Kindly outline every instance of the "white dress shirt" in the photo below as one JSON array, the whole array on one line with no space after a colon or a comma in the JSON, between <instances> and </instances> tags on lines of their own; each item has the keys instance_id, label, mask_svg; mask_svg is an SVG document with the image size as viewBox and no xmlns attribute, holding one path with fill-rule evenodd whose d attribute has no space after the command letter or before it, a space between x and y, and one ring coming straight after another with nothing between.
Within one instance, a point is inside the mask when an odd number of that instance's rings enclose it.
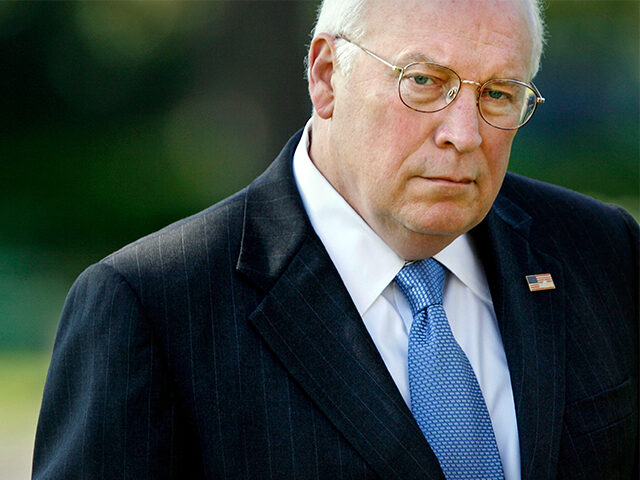
<instances>
[{"instance_id":1,"label":"white dress shirt","mask_svg":"<svg viewBox=\"0 0 640 480\"><path fill-rule=\"evenodd\" d=\"M408 335L413 317L408 302L393 280L405 263L369 226L331 185L311 161L309 154L311 121L309 121L294 155L293 166L295 179L312 226L327 250L384 362L406 403L410 407L407 358L408 354ZM484 270L475 253L469 238L465 233L433 257L446 267L443 303L454 336L467 356L475 373L488 408L506 480L520 480L520 460L518 435L513 397L508 367Z\"/></svg>"}]
</instances>

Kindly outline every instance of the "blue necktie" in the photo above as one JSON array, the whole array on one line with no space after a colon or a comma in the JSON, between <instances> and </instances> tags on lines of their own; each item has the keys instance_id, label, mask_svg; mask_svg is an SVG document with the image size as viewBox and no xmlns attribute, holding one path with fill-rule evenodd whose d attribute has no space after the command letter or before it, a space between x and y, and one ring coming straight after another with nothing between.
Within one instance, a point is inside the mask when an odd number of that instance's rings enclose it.
<instances>
[{"instance_id":1,"label":"blue necktie","mask_svg":"<svg viewBox=\"0 0 640 480\"><path fill-rule=\"evenodd\" d=\"M504 479L503 471L488 411L473 370L465 354L453 336L442 303L442 293L446 271L435 259L428 259L406 265L394 279L411 306L413 318L409 336L408 367L412 413L436 456L448 480L468 479L473 480Z\"/></svg>"}]
</instances>

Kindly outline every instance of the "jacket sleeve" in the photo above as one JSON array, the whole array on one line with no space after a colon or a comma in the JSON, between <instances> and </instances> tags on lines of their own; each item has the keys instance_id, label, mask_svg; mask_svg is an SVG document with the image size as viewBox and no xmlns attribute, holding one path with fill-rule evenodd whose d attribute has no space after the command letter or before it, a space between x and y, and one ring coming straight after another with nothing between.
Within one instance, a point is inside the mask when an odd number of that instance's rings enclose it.
<instances>
[{"instance_id":1,"label":"jacket sleeve","mask_svg":"<svg viewBox=\"0 0 640 480\"><path fill-rule=\"evenodd\" d=\"M114 268L105 264L97 264L86 270L74 284L66 300L55 342L52 359L45 386L35 443L33 466L33 479L119 478L154 479L172 478L178 474L182 478L198 478L196 472L189 474L185 465L191 469L202 464L196 459L187 460L187 454L194 451L186 440L185 425L168 377L166 363L134 290Z\"/></svg>"},{"instance_id":2,"label":"jacket sleeve","mask_svg":"<svg viewBox=\"0 0 640 480\"><path fill-rule=\"evenodd\" d=\"M640 436L638 426L638 397L639 371L640 327L640 228L638 224L629 213L619 208L618 210L622 217L630 233L632 257L631 258L633 275L632 284L632 290L635 294L634 303L636 309L632 316L634 323L632 330L634 337L636 341L634 382L636 387L634 397L636 400L636 444L632 447L635 454L633 470L630 478L635 479L640 477Z\"/></svg>"}]
</instances>

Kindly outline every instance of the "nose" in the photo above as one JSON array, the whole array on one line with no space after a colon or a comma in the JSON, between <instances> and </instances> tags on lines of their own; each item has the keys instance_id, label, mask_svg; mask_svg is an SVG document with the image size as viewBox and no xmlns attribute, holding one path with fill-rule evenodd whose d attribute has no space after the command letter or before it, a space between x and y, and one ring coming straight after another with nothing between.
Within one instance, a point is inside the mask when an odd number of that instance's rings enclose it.
<instances>
[{"instance_id":1,"label":"nose","mask_svg":"<svg viewBox=\"0 0 640 480\"><path fill-rule=\"evenodd\" d=\"M452 146L460 153L468 153L473 151L479 147L482 142L482 138L479 132L479 124L480 120L477 105L477 90L471 85L466 88L461 88L454 102L440 112L442 120L435 133L435 142L439 147L444 148Z\"/></svg>"}]
</instances>

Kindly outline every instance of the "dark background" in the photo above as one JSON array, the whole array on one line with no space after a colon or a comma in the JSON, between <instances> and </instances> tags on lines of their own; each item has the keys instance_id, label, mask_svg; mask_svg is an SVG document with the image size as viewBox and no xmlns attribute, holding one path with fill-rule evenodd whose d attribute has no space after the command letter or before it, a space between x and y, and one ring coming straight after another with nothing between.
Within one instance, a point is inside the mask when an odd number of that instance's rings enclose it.
<instances>
[{"instance_id":1,"label":"dark background","mask_svg":"<svg viewBox=\"0 0 640 480\"><path fill-rule=\"evenodd\" d=\"M303 61L318 1L99 2L4 2L0 2L0 118L2 171L0 187L0 350L50 350L65 291L83 268L117 248L168 223L202 209L244 186L268 165L291 134L303 125L312 109L307 98ZM638 215L639 167L639 3L635 1L551 1L546 4L549 41L536 82L547 101L515 139L510 170L578 190L621 205Z\"/></svg>"}]
</instances>

